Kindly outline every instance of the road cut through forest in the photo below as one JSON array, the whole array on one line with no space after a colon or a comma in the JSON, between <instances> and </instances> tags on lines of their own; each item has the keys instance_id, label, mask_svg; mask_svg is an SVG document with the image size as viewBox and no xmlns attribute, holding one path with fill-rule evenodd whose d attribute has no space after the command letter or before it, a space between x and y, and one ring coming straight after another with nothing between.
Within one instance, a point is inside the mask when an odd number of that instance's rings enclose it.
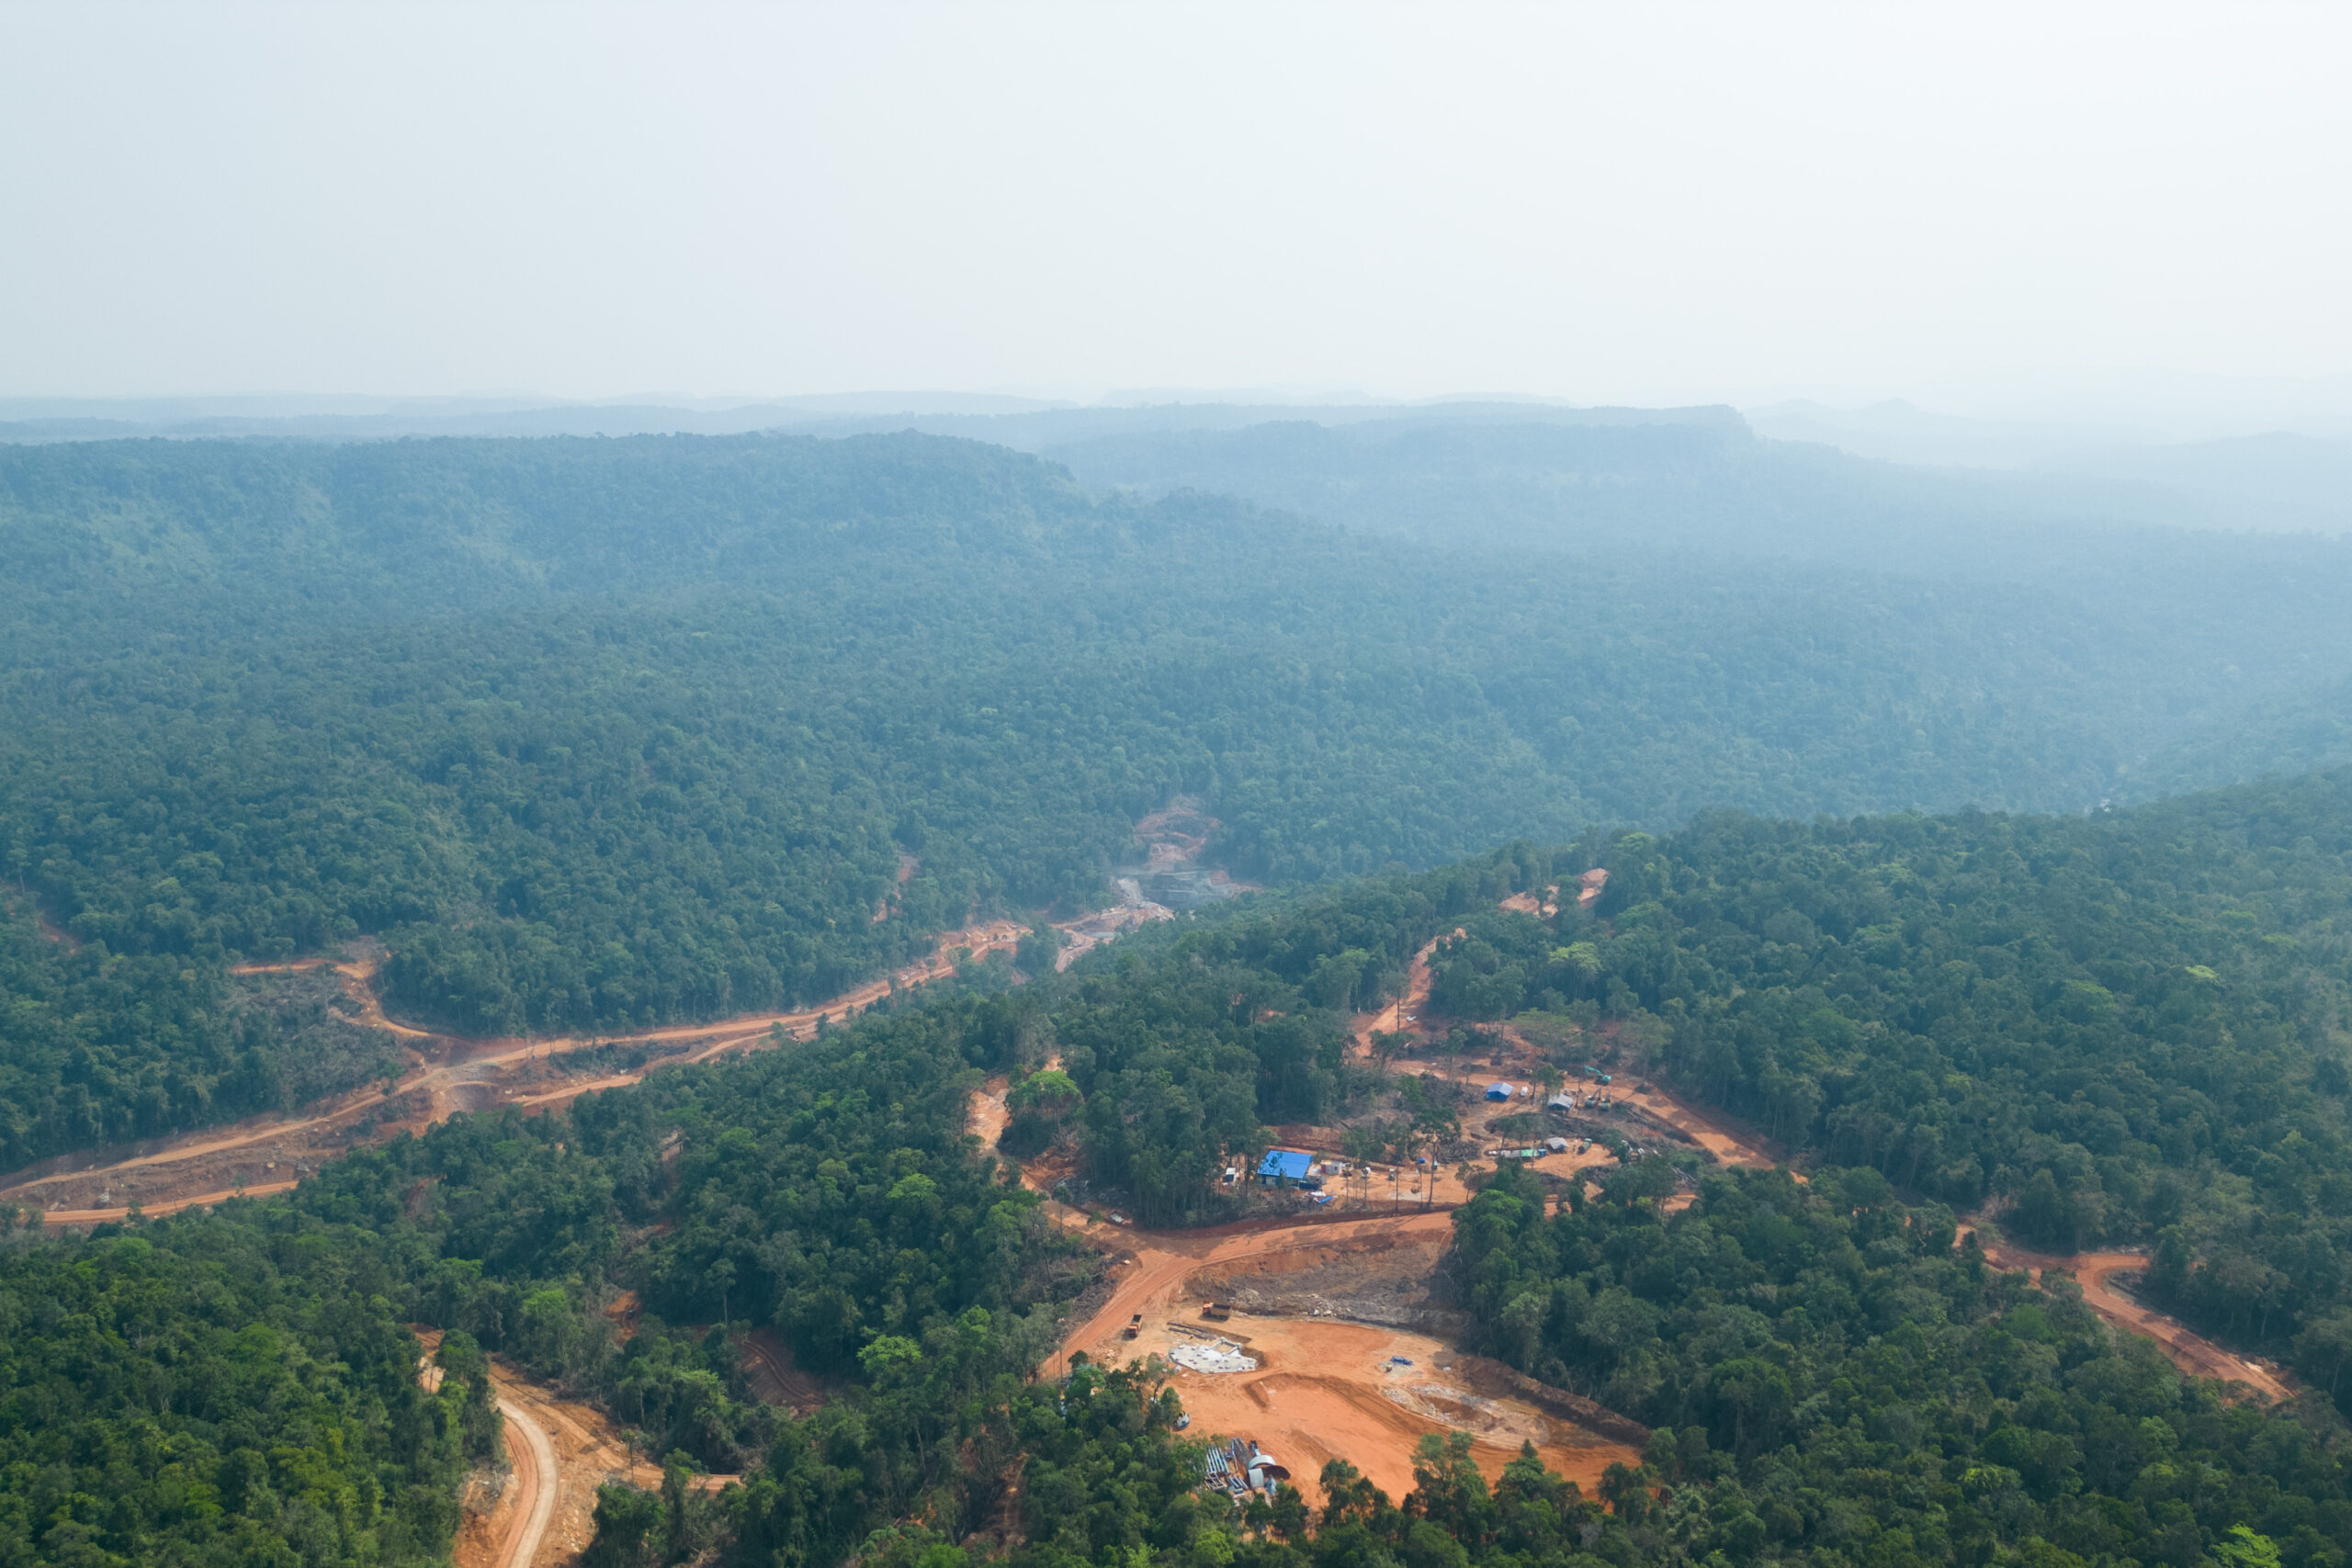
<instances>
[{"instance_id":1,"label":"road cut through forest","mask_svg":"<svg viewBox=\"0 0 2352 1568\"><path fill-rule=\"evenodd\" d=\"M612 1419L591 1405L568 1398L490 1357L490 1378L502 1416L509 1472L490 1507L467 1513L452 1552L453 1568L563 1568L579 1562L594 1538L597 1487L620 1481L650 1490L662 1485L660 1466L633 1451ZM428 1389L438 1387L440 1371L431 1360L443 1337L441 1329L413 1325L425 1353L419 1377ZM741 1479L735 1475L697 1475L692 1483L699 1490L717 1491Z\"/></svg>"},{"instance_id":2,"label":"road cut through forest","mask_svg":"<svg viewBox=\"0 0 2352 1568\"><path fill-rule=\"evenodd\" d=\"M2293 1397L2295 1392L2274 1365L2229 1351L2120 1291L2112 1277L2146 1269L2149 1259L2141 1254L2115 1252L2051 1256L2000 1242L1983 1245L1987 1261L2005 1269L2025 1269L2038 1280L2053 1271L2070 1273L2079 1284L2086 1303L2113 1325L2154 1339L2180 1371L2193 1376L2245 1384L2267 1399L2282 1401ZM1962 1235L1973 1233L1973 1226L1962 1226Z\"/></svg>"},{"instance_id":3,"label":"road cut through forest","mask_svg":"<svg viewBox=\"0 0 2352 1568\"><path fill-rule=\"evenodd\" d=\"M356 1124L371 1120L379 1133L421 1132L460 1111L561 1105L583 1092L626 1087L667 1066L705 1062L787 1040L811 1038L822 1020L840 1021L896 993L950 977L963 960L1015 949L1028 928L1000 919L944 932L928 957L808 1008L609 1036L466 1037L424 1031L386 1017L373 988L379 961L302 960L284 965L240 965L238 973L255 974L332 967L339 971L365 1021L401 1038L408 1059L406 1070L386 1089L371 1086L315 1104L294 1115L272 1114L130 1146L129 1153L59 1156L0 1189L0 1203L38 1208L51 1225L88 1224L126 1217L132 1205L153 1217L246 1195L284 1190L352 1144ZM591 1078L562 1074L560 1058L586 1050L677 1047L639 1066Z\"/></svg>"},{"instance_id":4,"label":"road cut through forest","mask_svg":"<svg viewBox=\"0 0 2352 1568\"><path fill-rule=\"evenodd\" d=\"M1109 1362L1225 1337L1257 1365L1248 1371L1211 1372L1176 1367L1170 1376L1198 1430L1250 1438L1282 1458L1312 1499L1322 1461L1344 1457L1396 1497L1410 1490L1413 1449L1429 1433L1468 1432L1476 1461L1491 1475L1531 1441L1552 1468L1591 1487L1610 1462L1638 1463L1638 1449L1529 1400L1502 1369L1415 1326L1325 1315L1250 1312L1212 1322L1201 1311L1239 1277L1297 1267L1391 1269L1385 1257L1433 1272L1468 1186L1450 1179L1426 1195L1431 1204L1385 1215L1359 1211L1189 1232L1148 1232L1108 1225L1057 1202L1051 1212L1120 1260L1110 1297L1064 1337L1053 1371L1079 1352ZM366 1021L403 1041L411 1067L393 1086L394 1126L420 1130L462 1109L564 1104L582 1092L636 1084L656 1068L811 1035L819 1024L953 973L962 948L974 957L1016 946L1025 928L994 920L943 934L929 958L811 1008L606 1037L469 1040L419 1030L385 1016L373 989L379 961L306 961L276 968L337 968ZM0 1190L0 1203L95 1195L109 1200L50 1210L52 1225L124 1219L134 1203L147 1215L283 1190L349 1144L349 1127L388 1101L372 1089L344 1097L296 1118L275 1117L193 1134L78 1170L52 1170ZM572 1562L592 1536L594 1486L608 1478L658 1485L659 1470L632 1457L605 1416L494 1368L517 1473L496 1510L470 1523L458 1549L459 1568L513 1568ZM2226 1351L2120 1293L2109 1277L2146 1263L2130 1253L2050 1258L2000 1244L1986 1248L1996 1266L2074 1272L2087 1303L2113 1325L2152 1337L2186 1373L2239 1382L2271 1399L2292 1394L2273 1370ZM1611 1092L1726 1164L1772 1166L1784 1152L1735 1122L1644 1083L1623 1083ZM1437 938L1412 957L1404 991L1390 1007L1355 1020L1354 1039L1367 1055L1376 1030L1424 1030ZM588 1079L560 1075L556 1059L587 1048L679 1046L644 1065ZM1007 1081L1000 1077L974 1093L968 1129L991 1146L1005 1123ZM1052 1161L1029 1161L1021 1177L1042 1192L1052 1187ZM223 1176L256 1150L273 1156L250 1175ZM1468 1120L1476 1124L1521 1106L1480 1104ZM1420 1070L1476 1081L1461 1064L1430 1064Z\"/></svg>"}]
</instances>

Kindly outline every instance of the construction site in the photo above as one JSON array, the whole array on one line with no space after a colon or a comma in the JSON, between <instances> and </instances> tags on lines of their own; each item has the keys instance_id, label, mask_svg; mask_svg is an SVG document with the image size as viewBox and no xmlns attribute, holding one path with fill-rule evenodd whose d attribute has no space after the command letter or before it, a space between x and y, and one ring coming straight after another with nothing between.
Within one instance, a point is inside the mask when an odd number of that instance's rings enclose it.
<instances>
[{"instance_id":1,"label":"construction site","mask_svg":"<svg viewBox=\"0 0 2352 1568\"><path fill-rule=\"evenodd\" d=\"M1556 1200L1645 1155L1666 1154L1687 1178L1660 1205L1671 1212L1693 1201L1687 1173L1713 1164L1776 1165L1786 1156L1746 1128L1673 1095L1630 1060L1591 1067L1561 1089L1540 1083L1547 1052L1508 1024L1469 1030L1430 1015L1429 960L1441 937L1415 955L1400 995L1351 1025L1363 1058L1382 1036L1385 1070L1445 1100L1454 1133L1406 1160L1347 1155L1347 1129L1289 1125L1259 1162L1228 1177L1254 1189L1255 1218L1204 1229L1148 1231L1105 1203L1072 1201L1073 1154L1059 1143L1008 1173L1044 1197L1046 1213L1106 1258L1105 1276L1038 1374L1058 1379L1081 1363L1155 1365L1181 1397L1189 1431L1215 1440L1203 1483L1243 1495L1286 1483L1319 1503L1322 1466L1344 1459L1395 1499L1412 1490L1414 1453L1425 1438L1464 1434L1490 1478L1531 1444L1548 1467L1590 1490L1611 1463L1636 1465L1650 1434L1630 1418L1461 1348L1470 1320L1452 1293L1447 1264L1455 1211L1506 1162L1534 1172ZM395 1043L401 1066L389 1081L272 1117L153 1145L64 1158L17 1175L0 1200L37 1210L49 1225L87 1224L285 1190L354 1142L424 1127L465 1110L561 1106L582 1092L634 1084L660 1067L787 1045L897 993L953 974L961 961L1016 945L1028 928L995 920L944 934L929 959L814 1008L606 1039L465 1040L420 1030L385 1016L373 990L377 953L276 967L335 976L346 1021ZM659 1479L603 1414L495 1366L511 1469L475 1486L457 1555L463 1568L549 1568L575 1561L590 1538L596 1484ZM2152 1337L2181 1368L2267 1398L2290 1392L2276 1370L2234 1356L2137 1304L2114 1281L2144 1260L2121 1255L2046 1258L1992 1245L1986 1256L1998 1265L2078 1274L2087 1303L2120 1327ZM794 1370L789 1348L763 1329L744 1340L745 1386L768 1402L807 1411L830 1392ZM971 1094L966 1129L991 1149L1008 1124L1008 1079L997 1077ZM1073 942L1099 941L1169 909L1131 905L1064 929ZM1181 817L1163 828L1174 860L1203 839ZM1559 890L1514 897L1551 909ZM1589 902L1601 883L1594 874L1577 891Z\"/></svg>"}]
</instances>

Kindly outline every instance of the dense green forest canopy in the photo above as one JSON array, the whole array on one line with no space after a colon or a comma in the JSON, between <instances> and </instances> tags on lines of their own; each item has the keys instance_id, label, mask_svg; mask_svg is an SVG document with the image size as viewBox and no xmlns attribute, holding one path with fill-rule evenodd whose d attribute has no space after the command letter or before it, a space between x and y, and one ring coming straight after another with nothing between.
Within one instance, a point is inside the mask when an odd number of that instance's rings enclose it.
<instances>
[{"instance_id":1,"label":"dense green forest canopy","mask_svg":"<svg viewBox=\"0 0 2352 1568\"><path fill-rule=\"evenodd\" d=\"M1657 1066L1682 1089L1742 1115L1796 1151L1876 1169L1908 1191L1964 1210L1988 1204L2020 1240L2060 1253L2105 1245L2153 1250L2149 1289L2166 1305L2231 1337L2294 1357L2333 1388L2352 1339L2352 1131L2346 1097L2352 1084L2352 775L2341 772L2250 785L2091 817L1905 816L1804 825L1713 814L1663 840L1633 834L1553 864L1609 863L1608 893L1591 914L1474 916L1435 956L1437 1002L1474 1017L1506 1018L1524 1010L1651 1019Z\"/></svg>"},{"instance_id":2,"label":"dense green forest canopy","mask_svg":"<svg viewBox=\"0 0 2352 1568\"><path fill-rule=\"evenodd\" d=\"M135 1562L235 1567L444 1563L458 1521L457 1482L470 1461L487 1457L497 1439L480 1363L454 1360L436 1394L420 1388L418 1342L387 1304L399 1281L360 1238L316 1225L288 1208L247 1209L237 1218L189 1218L134 1234L6 1248L0 1261L0 1561L84 1565Z\"/></svg>"},{"instance_id":3,"label":"dense green forest canopy","mask_svg":"<svg viewBox=\"0 0 2352 1568\"><path fill-rule=\"evenodd\" d=\"M607 1029L818 1000L901 960L974 912L1074 909L1102 897L1136 817L1187 791L1224 823L1213 857L1257 880L1313 879L1438 863L1519 835L1562 840L1597 819L1668 827L1713 804L1788 813L1957 803L2079 807L2119 792L2152 749L2231 724L2242 694L2335 658L2344 624L2248 615L2267 652L2083 616L2078 597L2027 585L1995 595L1817 567L1612 562L1368 538L1216 499L1095 500L1049 463L972 443L909 436L379 443L107 443L0 452L0 564L15 589L0 618L0 870L9 897L0 989L0 1162L284 1104L304 1078L221 967L380 936L395 1012L465 1032ZM878 922L905 854L920 868Z\"/></svg>"},{"instance_id":4,"label":"dense green forest canopy","mask_svg":"<svg viewBox=\"0 0 2352 1568\"><path fill-rule=\"evenodd\" d=\"M1821 446L1760 439L1731 411L1520 411L1490 406L1337 419L1331 410L1237 425L1136 427L1040 446L1084 482L1143 498L1191 490L1224 493L1340 525L1453 548L1468 544L1517 551L1569 550L1596 560L1652 562L1668 554L1702 571L1730 560L1802 561L1902 575L1974 593L2018 593L2070 604L2090 643L2112 652L2161 641L2171 658L2224 679L2214 723L2158 747L2110 792L2132 799L2352 760L2340 679L2345 653L2329 628L2352 585L2352 547L2338 530L2310 533L2311 507L2281 502L2272 515L2255 484L2226 507L2200 492L2128 483L2128 459L2106 480L1871 462Z\"/></svg>"},{"instance_id":5,"label":"dense green forest canopy","mask_svg":"<svg viewBox=\"0 0 2352 1568\"><path fill-rule=\"evenodd\" d=\"M2045 1291L1987 1266L1973 1237L1956 1251L1950 1211L1903 1206L1881 1175L1826 1169L1800 1188L1782 1171L1712 1175L1697 1205L1667 1218L1646 1199L1575 1202L1550 1218L1533 1179L1504 1176L1458 1217L1458 1258L1490 1349L1551 1381L1588 1391L1653 1427L1642 1482L1617 1490L1613 1520L1637 1550L1616 1562L2336 1563L2352 1549L2352 1473L2341 1424L2325 1412L2314 1424L2221 1403L2215 1386L2185 1381L2150 1339L2110 1332L2066 1281Z\"/></svg>"},{"instance_id":6,"label":"dense green forest canopy","mask_svg":"<svg viewBox=\"0 0 2352 1568\"><path fill-rule=\"evenodd\" d=\"M2336 774L2085 818L1905 817L1796 825L1716 815L1670 837L1597 833L1551 851L1521 845L1436 872L1276 896L1166 926L1014 991L900 1002L815 1041L579 1100L568 1114L473 1116L345 1158L284 1200L10 1251L6 1288L41 1337L95 1333L124 1369L74 1406L92 1436L198 1420L149 1391L211 1386L142 1370L171 1340L51 1314L15 1280L140 1293L155 1323L304 1325L382 1401L409 1383L404 1322L449 1330L452 1387L404 1429L393 1404L356 1406L343 1452L399 1456L391 1433L429 1433L443 1485L496 1431L467 1415L474 1345L601 1403L673 1463L748 1476L722 1499L607 1490L594 1562L962 1562L974 1534L1018 1520L1018 1562L1053 1568L1136 1552L1206 1565L1860 1562L2341 1562L2352 1539L2348 1436L2326 1396L2352 1344L2340 1298L2281 1298L2267 1325L2246 1311L2210 1314L2217 1333L2286 1348L2315 1392L2283 1413L2225 1404L2138 1338L2114 1337L2058 1279L2043 1291L1954 1244L1956 1210L1988 1198L2004 1225L2048 1244L2150 1237L2185 1311L2239 1249L2294 1242L2299 1265L2325 1259L2343 1175L2342 919L2352 778ZM1212 1158L1257 1149L1271 1121L1351 1117L1384 1091L1340 1050L1347 1012L1394 990L1408 955L1434 936L1447 1006L1525 1019L1577 1054L1656 1050L1652 1068L1763 1122L1815 1162L1811 1176L1702 1169L1697 1204L1666 1215L1641 1161L1551 1213L1532 1179L1502 1175L1458 1217L1455 1269L1483 1349L1651 1426L1647 1454L1586 1497L1529 1459L1490 1484L1459 1447L1424 1451L1410 1497L1386 1499L1336 1467L1313 1514L1293 1497L1246 1515L1194 1490L1200 1452L1150 1375L1086 1371L1067 1388L1028 1381L1096 1267L964 1133L966 1098L985 1073L1029 1074L1090 1179L1173 1222L1216 1219ZM122 1438L115 1472L27 1471L7 1494L121 1499L25 1517L28 1549L163 1561L162 1540L309 1541L300 1530L387 1530L390 1506L291 1503L344 1483L288 1451L245 1461L208 1426L200 1447ZM739 1339L769 1331L837 1394L805 1418L749 1398ZM1494 906L1596 863L1611 868L1607 897L1546 922ZM368 1461L381 1499L428 1473L397 1456ZM607 1310L626 1287L646 1313L625 1343ZM200 1417L227 1432L240 1420L232 1382Z\"/></svg>"},{"instance_id":7,"label":"dense green forest canopy","mask_svg":"<svg viewBox=\"0 0 2352 1568\"><path fill-rule=\"evenodd\" d=\"M483 1350L606 1406L644 1450L686 1467L759 1472L724 1519L707 1511L661 1523L657 1546L731 1531L748 1562L769 1562L763 1539L817 1564L836 1562L875 1529L936 1506L960 1537L1002 1502L1005 1462L1026 1445L1044 1462L1092 1463L1098 1427L1115 1450L1142 1430L1111 1404L1068 1417L1026 1376L1052 1347L1057 1312L1096 1269L961 1133L967 1090L983 1070L1007 1064L1021 1038L1006 1005L983 998L907 1010L725 1068L671 1071L635 1089L585 1098L571 1116L460 1116L428 1134L352 1153L285 1198L49 1243L12 1235L0 1259L0 1551L9 1562L383 1563L447 1561L461 1472L496 1451ZM768 1328L847 1396L804 1421L750 1398L741 1372L741 1334ZM421 1392L412 1323L445 1329L440 1393ZM624 1287L639 1292L646 1310L624 1343L608 1311ZM1173 1407L1156 1418L1163 1470L1180 1463L1166 1439ZM1173 1494L1188 1493L1194 1472L1175 1468Z\"/></svg>"}]
</instances>

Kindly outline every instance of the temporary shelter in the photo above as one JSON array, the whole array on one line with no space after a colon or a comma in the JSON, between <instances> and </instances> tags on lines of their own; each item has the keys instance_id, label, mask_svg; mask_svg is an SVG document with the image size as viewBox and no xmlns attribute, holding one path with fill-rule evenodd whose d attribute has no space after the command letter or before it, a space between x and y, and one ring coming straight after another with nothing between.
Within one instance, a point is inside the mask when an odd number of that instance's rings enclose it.
<instances>
[{"instance_id":1,"label":"temporary shelter","mask_svg":"<svg viewBox=\"0 0 2352 1568\"><path fill-rule=\"evenodd\" d=\"M1306 1181L1313 1158L1308 1152L1274 1148L1267 1151L1257 1171L1259 1179L1278 1185L1299 1185Z\"/></svg>"}]
</instances>

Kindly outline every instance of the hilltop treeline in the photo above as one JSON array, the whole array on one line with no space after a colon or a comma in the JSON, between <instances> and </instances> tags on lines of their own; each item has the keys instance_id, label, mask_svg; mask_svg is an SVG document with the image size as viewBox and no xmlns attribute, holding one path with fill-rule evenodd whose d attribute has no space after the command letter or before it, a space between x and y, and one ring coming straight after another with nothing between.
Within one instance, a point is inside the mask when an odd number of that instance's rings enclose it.
<instances>
[{"instance_id":1,"label":"hilltop treeline","mask_svg":"<svg viewBox=\"0 0 2352 1568\"><path fill-rule=\"evenodd\" d=\"M464 1032L602 1031L814 1001L884 970L976 911L1077 908L1101 897L1138 816L1187 791L1225 824L1211 856L1259 881L1311 880L1438 863L1517 836L1562 840L1595 819L1666 826L1707 805L1838 813L1918 804L2088 804L2143 750L2325 651L2272 622L2271 652L2182 659L2167 635L2088 626L2073 602L2027 586L1996 596L1821 568L1586 561L1362 537L1199 494L1147 502L1090 497L1050 463L969 443L905 436L296 444L138 442L0 449L0 874L11 913L0 1012L0 1164L254 1111L302 1079L296 1054L242 1018L221 967L381 937L388 1004L417 1021Z\"/></svg>"}]
</instances>

